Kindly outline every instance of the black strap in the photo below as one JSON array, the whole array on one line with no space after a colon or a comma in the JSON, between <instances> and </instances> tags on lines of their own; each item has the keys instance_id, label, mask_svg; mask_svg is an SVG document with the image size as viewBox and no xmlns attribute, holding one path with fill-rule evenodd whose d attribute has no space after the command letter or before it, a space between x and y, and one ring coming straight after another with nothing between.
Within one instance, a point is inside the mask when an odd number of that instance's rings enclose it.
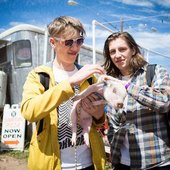
<instances>
[{"instance_id":1,"label":"black strap","mask_svg":"<svg viewBox=\"0 0 170 170\"><path fill-rule=\"evenodd\" d=\"M147 84L150 88L154 75L155 75L155 70L156 64L149 64L147 67L146 76Z\"/></svg>"},{"instance_id":2,"label":"black strap","mask_svg":"<svg viewBox=\"0 0 170 170\"><path fill-rule=\"evenodd\" d=\"M40 79L41 84L44 86L45 90L45 91L49 89L49 75L45 73L39 73ZM42 132L43 128L43 119L40 120L38 131L37 134L38 135Z\"/></svg>"},{"instance_id":3,"label":"black strap","mask_svg":"<svg viewBox=\"0 0 170 170\"><path fill-rule=\"evenodd\" d=\"M49 89L49 75L45 73L39 73L40 79L41 84L44 86L45 90L45 91Z\"/></svg>"},{"instance_id":4,"label":"black strap","mask_svg":"<svg viewBox=\"0 0 170 170\"><path fill-rule=\"evenodd\" d=\"M90 86L91 85L93 84L93 80L92 77L88 78L87 80Z\"/></svg>"}]
</instances>

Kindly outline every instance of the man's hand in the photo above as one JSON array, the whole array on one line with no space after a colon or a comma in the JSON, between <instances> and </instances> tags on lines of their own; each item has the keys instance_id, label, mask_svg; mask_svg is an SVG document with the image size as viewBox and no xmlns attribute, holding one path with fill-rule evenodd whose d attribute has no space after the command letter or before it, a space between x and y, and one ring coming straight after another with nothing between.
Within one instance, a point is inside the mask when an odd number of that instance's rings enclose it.
<instances>
[{"instance_id":1,"label":"man's hand","mask_svg":"<svg viewBox=\"0 0 170 170\"><path fill-rule=\"evenodd\" d=\"M102 99L97 95L94 93L91 94L85 98L81 100L81 105L84 111L88 113L96 119L98 120L98 119L102 118L102 117L104 113L104 108L105 104L103 104L103 99ZM96 102L100 102L100 100L102 101L101 104L97 104L99 105L93 104Z\"/></svg>"},{"instance_id":2,"label":"man's hand","mask_svg":"<svg viewBox=\"0 0 170 170\"><path fill-rule=\"evenodd\" d=\"M77 84L79 84L89 77L95 73L98 74L104 74L105 72L105 71L100 65L94 64L88 64L90 65L86 65L84 66L72 76L69 78L69 81L72 87Z\"/></svg>"},{"instance_id":3,"label":"man's hand","mask_svg":"<svg viewBox=\"0 0 170 170\"><path fill-rule=\"evenodd\" d=\"M128 81L120 80L111 76L106 75L102 75L101 78L101 79L106 80L110 80L120 83L124 86L128 83L126 82Z\"/></svg>"},{"instance_id":4,"label":"man's hand","mask_svg":"<svg viewBox=\"0 0 170 170\"><path fill-rule=\"evenodd\" d=\"M99 95L101 94L103 97L103 83L96 83L94 84L93 84L89 86L83 91L75 96L74 95L73 101L80 100L78 99L83 99L92 94L93 94L92 99L91 97L92 101L94 97L94 100L96 98L97 100L97 97L100 98ZM94 92L96 92L99 94L98 97L96 93L94 96ZM90 101L90 98L89 99Z\"/></svg>"}]
</instances>

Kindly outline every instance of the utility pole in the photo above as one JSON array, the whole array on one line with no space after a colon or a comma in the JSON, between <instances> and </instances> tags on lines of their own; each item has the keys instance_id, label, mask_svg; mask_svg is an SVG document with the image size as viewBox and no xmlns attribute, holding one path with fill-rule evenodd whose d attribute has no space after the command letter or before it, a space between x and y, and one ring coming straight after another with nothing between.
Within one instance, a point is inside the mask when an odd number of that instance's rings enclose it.
<instances>
[{"instance_id":1,"label":"utility pole","mask_svg":"<svg viewBox=\"0 0 170 170\"><path fill-rule=\"evenodd\" d=\"M121 17L120 20L120 31L123 32L123 23L124 25L123 17Z\"/></svg>"}]
</instances>

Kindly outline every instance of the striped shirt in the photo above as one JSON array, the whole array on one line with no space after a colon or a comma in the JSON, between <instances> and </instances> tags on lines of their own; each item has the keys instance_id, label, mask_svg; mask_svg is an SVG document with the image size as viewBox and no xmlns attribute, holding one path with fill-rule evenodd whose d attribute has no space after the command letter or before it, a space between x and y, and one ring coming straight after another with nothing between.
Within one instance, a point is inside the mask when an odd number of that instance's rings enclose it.
<instances>
[{"instance_id":1,"label":"striped shirt","mask_svg":"<svg viewBox=\"0 0 170 170\"><path fill-rule=\"evenodd\" d=\"M121 156L120 149L125 139L125 134L127 134L129 142L130 164L132 170L147 169L157 166L170 161L170 128L168 124L167 113L170 108L170 77L166 69L159 65L157 65L155 71L155 75L153 79L151 87L148 87L146 81L146 67L140 69L136 72L132 78L131 83L127 90L128 95L127 104L124 109L116 112L116 114L114 110L114 118L111 112L110 121L110 128L108 134L108 138L110 142L111 146L112 163L114 165L120 162ZM119 120L115 126L115 120Z\"/></svg>"}]
</instances>

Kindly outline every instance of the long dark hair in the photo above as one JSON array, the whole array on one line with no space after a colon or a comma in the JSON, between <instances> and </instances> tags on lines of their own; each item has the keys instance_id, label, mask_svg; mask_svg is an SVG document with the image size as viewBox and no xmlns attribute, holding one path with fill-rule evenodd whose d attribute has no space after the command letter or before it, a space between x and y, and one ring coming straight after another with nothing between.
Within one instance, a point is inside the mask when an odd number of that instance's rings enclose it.
<instances>
[{"instance_id":1,"label":"long dark hair","mask_svg":"<svg viewBox=\"0 0 170 170\"><path fill-rule=\"evenodd\" d=\"M120 71L114 64L111 59L109 49L109 45L111 41L117 39L117 38L121 38L126 41L126 42L131 49L134 50L135 50L135 54L132 57L130 61L130 66L131 70L129 70L132 76L139 68L140 68L144 66L147 62L144 57L141 53L140 49L138 45L135 41L133 37L127 32L118 32L114 33L111 33L113 34L109 35L105 42L103 51L104 59L104 63L103 65L108 75L115 77L120 77L118 76L122 75Z\"/></svg>"}]
</instances>

